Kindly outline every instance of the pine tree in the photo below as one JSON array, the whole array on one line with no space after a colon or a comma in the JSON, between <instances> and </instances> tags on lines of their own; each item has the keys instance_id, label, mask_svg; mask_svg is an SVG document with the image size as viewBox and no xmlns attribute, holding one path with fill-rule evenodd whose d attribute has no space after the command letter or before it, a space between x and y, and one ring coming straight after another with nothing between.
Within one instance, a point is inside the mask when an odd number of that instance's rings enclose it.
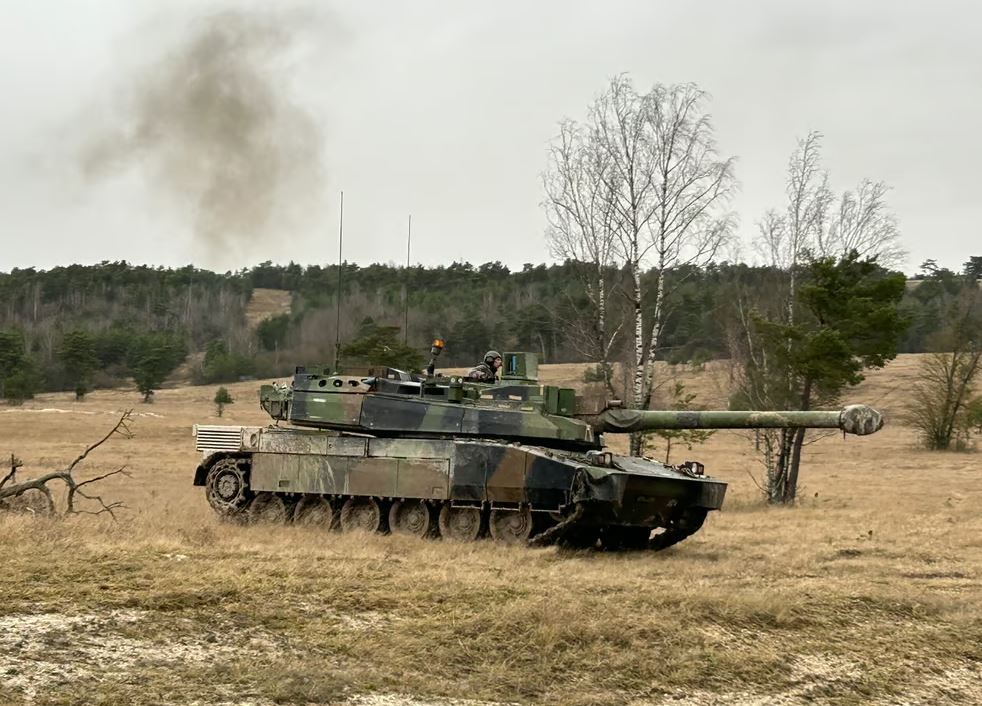
<instances>
[{"instance_id":1,"label":"pine tree","mask_svg":"<svg viewBox=\"0 0 982 706\"><path fill-rule=\"evenodd\" d=\"M96 342L93 336L85 331L75 330L66 333L63 337L59 352L61 361L70 380L74 385L76 400L82 400L90 388L92 372L99 367L99 361L96 351Z\"/></svg>"}]
</instances>

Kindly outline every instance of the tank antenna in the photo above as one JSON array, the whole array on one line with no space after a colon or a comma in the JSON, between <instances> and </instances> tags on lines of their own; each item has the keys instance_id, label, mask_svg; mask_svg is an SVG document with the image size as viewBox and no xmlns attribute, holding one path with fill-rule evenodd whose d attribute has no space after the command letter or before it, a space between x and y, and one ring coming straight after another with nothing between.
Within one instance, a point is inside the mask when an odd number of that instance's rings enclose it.
<instances>
[{"instance_id":1,"label":"tank antenna","mask_svg":"<svg viewBox=\"0 0 982 706\"><path fill-rule=\"evenodd\" d=\"M412 215L410 213L408 217L407 240L406 277L405 291L404 312L404 345L408 345L408 321L409 299L409 284L408 280L409 276L410 261L411 243Z\"/></svg>"},{"instance_id":2,"label":"tank antenna","mask_svg":"<svg viewBox=\"0 0 982 706\"><path fill-rule=\"evenodd\" d=\"M335 372L339 372L341 347L340 338L341 298L342 294L342 279L343 267L342 256L343 234L343 189L340 193L339 239L338 272L337 294L336 295L337 302L336 325L335 362L334 366Z\"/></svg>"}]
</instances>

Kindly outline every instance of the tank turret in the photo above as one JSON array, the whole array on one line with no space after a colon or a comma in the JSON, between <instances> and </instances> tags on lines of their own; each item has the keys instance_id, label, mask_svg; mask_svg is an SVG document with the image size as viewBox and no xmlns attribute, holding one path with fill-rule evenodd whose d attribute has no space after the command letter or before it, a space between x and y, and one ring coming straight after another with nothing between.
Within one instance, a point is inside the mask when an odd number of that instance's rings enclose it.
<instances>
[{"instance_id":1,"label":"tank turret","mask_svg":"<svg viewBox=\"0 0 982 706\"><path fill-rule=\"evenodd\" d=\"M435 373L435 363L444 345L436 340L425 376L379 366L340 370L297 368L291 384L262 385L259 404L277 423L267 427L196 426L199 450L205 455L195 474L195 484L205 486L207 500L221 517L286 520L351 530L388 531L453 539L474 539L486 533L501 541L663 549L698 531L708 512L721 508L727 484L705 475L702 464L690 461L674 466L613 453L604 447L603 434L684 428L835 428L857 436L873 433L883 425L879 412L860 404L835 411L639 411L611 403L600 409L577 396L573 389L539 383L536 356L530 353L504 353L500 380L491 383Z\"/></svg>"},{"instance_id":2,"label":"tank turret","mask_svg":"<svg viewBox=\"0 0 982 706\"><path fill-rule=\"evenodd\" d=\"M260 393L262 407L275 419L303 426L387 436L464 438L495 438L561 449L601 449L603 433L628 433L662 429L837 428L848 434L868 435L882 428L882 415L866 405L853 405L837 411L739 411L717 410L695 411L643 411L624 408L613 402L600 412L587 412L573 389L538 384L536 356L528 353L506 353L501 381L493 384L469 381L459 376L416 376L389 368L369 368L342 374L298 368L291 387L264 385Z\"/></svg>"}]
</instances>

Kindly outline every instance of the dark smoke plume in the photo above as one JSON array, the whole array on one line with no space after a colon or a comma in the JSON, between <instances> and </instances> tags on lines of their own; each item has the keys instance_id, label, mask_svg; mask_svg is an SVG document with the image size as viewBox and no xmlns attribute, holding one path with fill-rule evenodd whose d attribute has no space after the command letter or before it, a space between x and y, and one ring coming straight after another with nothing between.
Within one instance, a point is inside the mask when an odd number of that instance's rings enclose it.
<instances>
[{"instance_id":1,"label":"dark smoke plume","mask_svg":"<svg viewBox=\"0 0 982 706\"><path fill-rule=\"evenodd\" d=\"M212 259L226 247L248 252L259 240L276 235L283 237L324 192L323 137L317 121L290 98L283 56L293 46L300 21L296 16L226 12L194 21L182 45L127 80L126 89L116 111L121 123L87 143L81 163L85 175L98 176L136 166L148 176L151 186L186 213L205 255Z\"/></svg>"}]
</instances>

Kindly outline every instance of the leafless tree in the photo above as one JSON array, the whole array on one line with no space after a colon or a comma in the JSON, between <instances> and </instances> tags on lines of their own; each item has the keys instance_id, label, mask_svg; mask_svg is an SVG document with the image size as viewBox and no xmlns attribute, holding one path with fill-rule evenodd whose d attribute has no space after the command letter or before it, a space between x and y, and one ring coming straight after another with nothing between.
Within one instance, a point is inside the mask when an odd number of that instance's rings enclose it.
<instances>
[{"instance_id":1,"label":"leafless tree","mask_svg":"<svg viewBox=\"0 0 982 706\"><path fill-rule=\"evenodd\" d=\"M665 318L668 271L686 264L704 264L712 259L730 231L730 215L720 213L734 189L733 159L719 159L710 118L703 110L708 96L695 85L654 86L647 94L638 94L629 80L624 76L613 79L606 94L596 102L590 114L601 147L607 155L610 168L606 173L616 215L618 251L632 278L630 297L633 314L634 345L632 394L635 407L648 408L654 386L654 363ZM653 266L657 277L654 299L649 311L645 311L642 273L647 266ZM640 455L644 436L635 433L631 440L631 454Z\"/></svg>"},{"instance_id":2,"label":"leafless tree","mask_svg":"<svg viewBox=\"0 0 982 706\"><path fill-rule=\"evenodd\" d=\"M725 208L735 188L734 158L721 159L718 154L710 117L703 109L708 95L692 83L668 87L656 85L649 95L649 122L655 159L656 207L649 230L653 263L658 277L653 310L650 317L647 353L639 407L649 407L653 388L653 364L657 353L666 310L666 276L669 270L691 271L687 266L702 266L711 262L732 231L734 218Z\"/></svg>"},{"instance_id":3,"label":"leafless tree","mask_svg":"<svg viewBox=\"0 0 982 706\"><path fill-rule=\"evenodd\" d=\"M633 405L647 408L654 385L653 370L670 293L667 273L686 265L702 265L713 258L731 230L731 217L723 209L734 188L733 159L719 159L709 116L704 109L708 96L694 85L655 86L647 93L638 93L627 76L617 76L590 107L586 125L565 122L551 152L550 169L545 178L553 254L590 263L593 270L615 260L631 281L624 292L630 305L633 327ZM652 266L657 276L652 305L648 306L641 275ZM632 436L632 454L641 452L642 435ZM606 335L604 355L609 355L612 336ZM603 287L598 277L593 293ZM606 331L606 320L597 330Z\"/></svg>"},{"instance_id":4,"label":"leafless tree","mask_svg":"<svg viewBox=\"0 0 982 706\"><path fill-rule=\"evenodd\" d=\"M904 260L907 254L899 245L899 231L896 217L886 204L886 197L890 188L884 183L863 179L854 192L845 191L840 198L838 212L831 221L828 232L823 234L817 246L818 254L840 256L854 250L862 257L875 257L880 264L886 267L899 266Z\"/></svg>"},{"instance_id":5,"label":"leafless tree","mask_svg":"<svg viewBox=\"0 0 982 706\"><path fill-rule=\"evenodd\" d=\"M802 259L806 253L815 249L818 243L823 241L823 234L827 228L829 208L833 200L828 174L821 166L821 133L813 131L799 141L788 162L786 189L787 202L785 214L770 209L759 223L758 248L768 256L769 264L786 270L789 274L789 288L786 306L788 322L793 324L794 318L793 304L797 291L798 271Z\"/></svg>"},{"instance_id":6,"label":"leafless tree","mask_svg":"<svg viewBox=\"0 0 982 706\"><path fill-rule=\"evenodd\" d=\"M599 149L588 128L566 120L560 126L559 134L550 146L548 167L542 178L546 197L544 204L548 220L547 239L553 257L580 263L584 287L591 309L587 318L588 324L575 340L583 344L581 352L599 363L607 390L613 394L610 353L621 330L619 325L610 330L609 303L612 275L617 272L614 247L616 232L612 195L607 177L609 166L607 153Z\"/></svg>"},{"instance_id":7,"label":"leafless tree","mask_svg":"<svg viewBox=\"0 0 982 706\"><path fill-rule=\"evenodd\" d=\"M589 115L596 150L603 154L608 168L604 171L604 181L614 217L617 250L631 280L628 298L631 306L633 323L633 398L636 405L642 402L645 376L644 320L642 275L653 243L649 235L651 222L658 204L654 144L649 117L651 94L639 95L627 76L619 76L611 80L607 90L591 107ZM632 453L638 453L641 436L632 436Z\"/></svg>"},{"instance_id":8,"label":"leafless tree","mask_svg":"<svg viewBox=\"0 0 982 706\"><path fill-rule=\"evenodd\" d=\"M829 185L829 175L822 165L822 133L814 131L799 141L789 160L786 187L787 203L784 214L772 209L767 212L758 224L757 249L768 263L790 271L790 300L796 295L796 272L804 255L840 257L854 250L862 257L875 257L880 264L886 267L900 265L906 254L899 244L899 231L896 218L885 200L890 188L885 183L863 179L854 191L845 191L837 201Z\"/></svg>"},{"instance_id":9,"label":"leafless tree","mask_svg":"<svg viewBox=\"0 0 982 706\"><path fill-rule=\"evenodd\" d=\"M920 432L922 442L926 448L933 450L963 449L969 445L969 437L973 420L973 395L977 379L982 372L982 294L974 282L967 283L952 304L950 315L951 323L933 342L934 351L922 360L906 411L906 420Z\"/></svg>"},{"instance_id":10,"label":"leafless tree","mask_svg":"<svg viewBox=\"0 0 982 706\"><path fill-rule=\"evenodd\" d=\"M847 191L836 201L821 159L822 134L814 131L799 141L788 162L786 188L787 203L783 211L768 210L758 223L757 250L769 264L788 273L785 292L775 294L783 303L782 311L765 314L765 318L794 327L801 267L811 257L843 257L854 251L864 258L876 258L881 265L894 265L903 260L905 254L899 246L898 222L884 200L889 189L884 183L864 179L854 192ZM742 334L733 338L738 344L730 353L743 371L741 382L743 396L758 408L807 408L813 403L811 389L789 373L778 373L754 344L751 317L742 316L738 327ZM793 500L806 430L799 429L762 432L764 460L768 478L767 493L772 502ZM789 337L787 344L789 351L794 343Z\"/></svg>"},{"instance_id":11,"label":"leafless tree","mask_svg":"<svg viewBox=\"0 0 982 706\"><path fill-rule=\"evenodd\" d=\"M115 519L115 511L123 507L122 502L105 500L102 496L93 494L88 486L116 475L130 476L125 466L82 481L75 478L74 473L79 465L90 453L116 435L126 438L133 437L129 427L133 413L129 410L123 413L109 432L97 441L89 445L64 469L47 473L32 479L17 481L17 472L23 465L16 456L11 455L9 472L0 480L0 509L16 508L16 500L27 494L40 494L44 499L44 504L35 508L34 502L27 505L49 515L58 514L53 491L48 485L59 480L68 490L63 514L108 514ZM79 499L91 501L96 504L96 510L84 509L79 503Z\"/></svg>"}]
</instances>

